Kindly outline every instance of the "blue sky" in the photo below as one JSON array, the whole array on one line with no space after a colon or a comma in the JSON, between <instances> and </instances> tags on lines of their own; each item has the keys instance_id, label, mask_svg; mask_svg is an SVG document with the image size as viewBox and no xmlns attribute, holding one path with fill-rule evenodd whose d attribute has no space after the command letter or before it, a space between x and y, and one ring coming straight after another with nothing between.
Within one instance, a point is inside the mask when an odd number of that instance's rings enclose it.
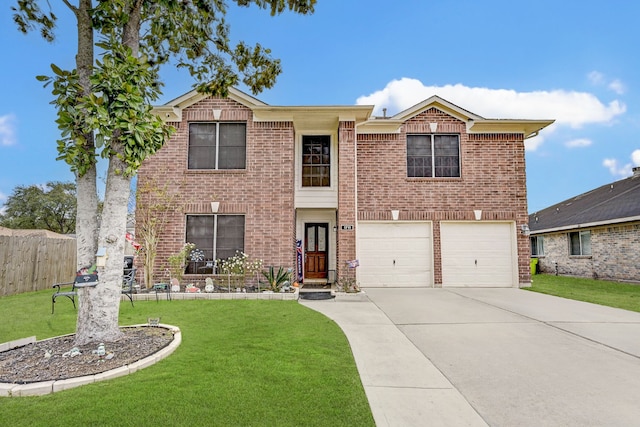
<instances>
[{"instance_id":1,"label":"blue sky","mask_svg":"<svg viewBox=\"0 0 640 427\"><path fill-rule=\"evenodd\" d=\"M287 13L274 18L256 8L242 9L230 5L231 38L270 47L274 56L282 60L283 71L275 87L256 96L271 105L376 105L375 115L384 108L392 115L435 94L486 118L556 119L556 123L526 143L529 213L606 184L630 176L632 167L640 165L640 28L637 24L640 2L625 0L596 1L592 0L483 0L431 1L413 0L318 0L315 14L306 17ZM71 69L77 44L74 22L61 0L49 1L60 20L55 43L48 44L35 33L23 36L11 21L10 0L0 8L0 37L3 47L0 84L0 205L17 185L42 184L50 180L73 181L66 164L55 160L57 131L51 93L34 76L50 73L49 63ZM189 91L193 82L187 74L168 67L163 70L164 92L159 105Z\"/></svg>"}]
</instances>

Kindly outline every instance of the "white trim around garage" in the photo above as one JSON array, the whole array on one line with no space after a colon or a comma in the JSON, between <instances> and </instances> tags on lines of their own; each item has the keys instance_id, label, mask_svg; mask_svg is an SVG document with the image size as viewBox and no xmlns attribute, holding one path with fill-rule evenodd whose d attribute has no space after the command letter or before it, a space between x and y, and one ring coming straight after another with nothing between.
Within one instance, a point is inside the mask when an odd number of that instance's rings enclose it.
<instances>
[{"instance_id":1,"label":"white trim around garage","mask_svg":"<svg viewBox=\"0 0 640 427\"><path fill-rule=\"evenodd\" d=\"M357 270L357 277L361 287L433 287L433 254L432 223L427 221L359 221L357 228L357 251L359 263Z\"/></svg>"},{"instance_id":2,"label":"white trim around garage","mask_svg":"<svg viewBox=\"0 0 640 427\"><path fill-rule=\"evenodd\" d=\"M500 222L484 221L480 222L467 221L463 222L441 222L440 227L442 263L442 287L518 287L517 248L515 222Z\"/></svg>"}]
</instances>

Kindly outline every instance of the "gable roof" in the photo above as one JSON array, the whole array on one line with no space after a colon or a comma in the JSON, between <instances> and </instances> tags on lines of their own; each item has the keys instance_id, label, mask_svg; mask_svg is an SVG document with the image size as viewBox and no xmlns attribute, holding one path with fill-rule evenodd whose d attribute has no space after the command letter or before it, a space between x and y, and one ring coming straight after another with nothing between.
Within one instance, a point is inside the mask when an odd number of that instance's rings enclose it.
<instances>
[{"instance_id":1,"label":"gable roof","mask_svg":"<svg viewBox=\"0 0 640 427\"><path fill-rule=\"evenodd\" d=\"M628 178L605 185L554 205L529 215L529 227L532 234L537 234L582 228L640 220L640 168L634 168L634 175Z\"/></svg>"},{"instance_id":2,"label":"gable roof","mask_svg":"<svg viewBox=\"0 0 640 427\"><path fill-rule=\"evenodd\" d=\"M165 121L182 121L182 111L186 108L210 96L210 95L201 93L194 89L187 93L167 102L166 104L159 106L155 106L152 111L159 116ZM258 106L266 106L267 104L233 87L229 87L227 97L247 107L252 108Z\"/></svg>"},{"instance_id":3,"label":"gable roof","mask_svg":"<svg viewBox=\"0 0 640 427\"><path fill-rule=\"evenodd\" d=\"M271 106L233 87L229 87L227 97L252 110L254 121L292 121L297 130L319 128L337 128L339 121L347 121L364 122L369 118L374 107L370 105L342 106ZM153 108L153 112L167 122L182 121L182 110L210 96L193 90L164 104Z\"/></svg>"},{"instance_id":4,"label":"gable roof","mask_svg":"<svg viewBox=\"0 0 640 427\"><path fill-rule=\"evenodd\" d=\"M373 117L358 128L359 133L399 133L404 122L430 108L435 108L466 123L468 133L513 133L524 134L525 139L536 136L540 130L552 124L555 120L533 120L511 119L488 119L466 110L438 96L435 95L389 118L383 117Z\"/></svg>"},{"instance_id":5,"label":"gable roof","mask_svg":"<svg viewBox=\"0 0 640 427\"><path fill-rule=\"evenodd\" d=\"M335 106L271 106L231 86L228 90L228 98L252 109L255 121L293 121L297 131L321 127L336 128L339 121L355 121L358 125L358 133L365 134L390 133L399 133L402 126L407 120L430 108L436 108L466 123L468 133L505 133L524 134L525 139L535 136L541 130L554 122L554 120L523 120L501 119L485 119L435 95L391 117L371 117L374 106L370 105ZM210 96L193 90L160 106L154 107L153 111L165 121L169 122L182 121L182 110Z\"/></svg>"}]
</instances>

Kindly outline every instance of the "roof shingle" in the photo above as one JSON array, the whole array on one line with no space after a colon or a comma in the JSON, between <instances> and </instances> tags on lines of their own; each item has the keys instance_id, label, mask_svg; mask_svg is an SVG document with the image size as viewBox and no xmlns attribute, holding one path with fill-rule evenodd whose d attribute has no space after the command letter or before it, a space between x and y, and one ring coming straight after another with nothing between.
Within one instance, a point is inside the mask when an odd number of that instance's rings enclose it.
<instances>
[{"instance_id":1,"label":"roof shingle","mask_svg":"<svg viewBox=\"0 0 640 427\"><path fill-rule=\"evenodd\" d=\"M640 217L640 169L635 168L633 176L622 180L607 184L529 215L529 227L532 233L561 229L571 229L596 223L621 222L620 220Z\"/></svg>"}]
</instances>

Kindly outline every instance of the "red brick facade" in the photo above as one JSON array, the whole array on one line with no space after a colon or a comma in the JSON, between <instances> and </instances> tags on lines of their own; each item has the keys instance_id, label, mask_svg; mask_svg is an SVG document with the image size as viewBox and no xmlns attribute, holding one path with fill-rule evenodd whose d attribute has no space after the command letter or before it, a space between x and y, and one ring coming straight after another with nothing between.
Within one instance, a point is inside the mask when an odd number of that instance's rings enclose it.
<instances>
[{"instance_id":1,"label":"red brick facade","mask_svg":"<svg viewBox=\"0 0 640 427\"><path fill-rule=\"evenodd\" d=\"M515 221L518 226L527 222L526 174L524 156L524 142L522 134L467 134L465 123L434 108L431 108L407 121L399 134L375 135L358 135L358 220L391 220L391 209L399 209L399 220L433 221L434 267L434 282L437 286L442 283L440 240L440 220L463 220L474 221L474 210L482 210L482 219L492 221ZM413 133L430 133L429 123L438 123L438 133L460 134L461 177L457 178L408 178L406 172L406 135ZM520 284L530 282L529 237L518 233L518 272Z\"/></svg>"},{"instance_id":2,"label":"red brick facade","mask_svg":"<svg viewBox=\"0 0 640 427\"><path fill-rule=\"evenodd\" d=\"M345 261L356 258L357 229L341 229L341 225L356 224L360 221L391 221L391 209L400 210L398 221L430 221L433 229L433 284L442 286L440 221L475 221L474 210L482 210L482 221L512 222L516 231L519 285L530 282L529 237L519 232L520 226L527 223L526 181L524 153L524 131L516 132L468 133L469 123L438 108L426 106L424 110L404 119L398 126L398 131L358 132L363 119L345 119L337 113L333 129L327 131L337 142L337 206L320 206L334 210L336 219L335 266L339 278L354 273L345 267ZM296 182L298 161L295 157L302 132L298 129L296 114L304 114L306 126L314 118L312 107L268 107L258 101L253 105L245 99L201 98L191 103L181 101L179 121L171 122L178 130L160 151L145 161L139 172L139 185L152 181L169 184L169 191L180 194L179 208L173 214L159 244L155 275L158 280L166 279L167 257L180 249L185 242L186 214L211 214L210 201L220 201L219 214L245 214L245 252L253 259L262 259L264 264L296 268L295 246L297 221L296 191L301 191ZM189 121L216 121L241 121L247 124L246 153L246 170L187 170ZM406 135L413 133L433 133L434 122L438 132L460 135L460 178L407 178ZM324 108L322 126L328 126Z\"/></svg>"},{"instance_id":3,"label":"red brick facade","mask_svg":"<svg viewBox=\"0 0 640 427\"><path fill-rule=\"evenodd\" d=\"M245 214L245 251L253 259L262 259L266 265L294 266L295 258L293 187L294 179L294 131L291 122L253 122L251 110L232 100L216 100L208 98L185 109L182 123L171 123L178 129L169 142L157 153L146 160L139 171L138 186L152 179L161 184L169 183L169 191L181 194L179 203L183 208L175 211L159 244L155 275L158 280L167 280L167 256L179 251L185 241L186 214L211 214L210 201L220 201L219 214ZM220 120L247 122L247 138L246 169L226 171L187 170L188 138L188 121L214 121L213 109L222 109Z\"/></svg>"}]
</instances>

